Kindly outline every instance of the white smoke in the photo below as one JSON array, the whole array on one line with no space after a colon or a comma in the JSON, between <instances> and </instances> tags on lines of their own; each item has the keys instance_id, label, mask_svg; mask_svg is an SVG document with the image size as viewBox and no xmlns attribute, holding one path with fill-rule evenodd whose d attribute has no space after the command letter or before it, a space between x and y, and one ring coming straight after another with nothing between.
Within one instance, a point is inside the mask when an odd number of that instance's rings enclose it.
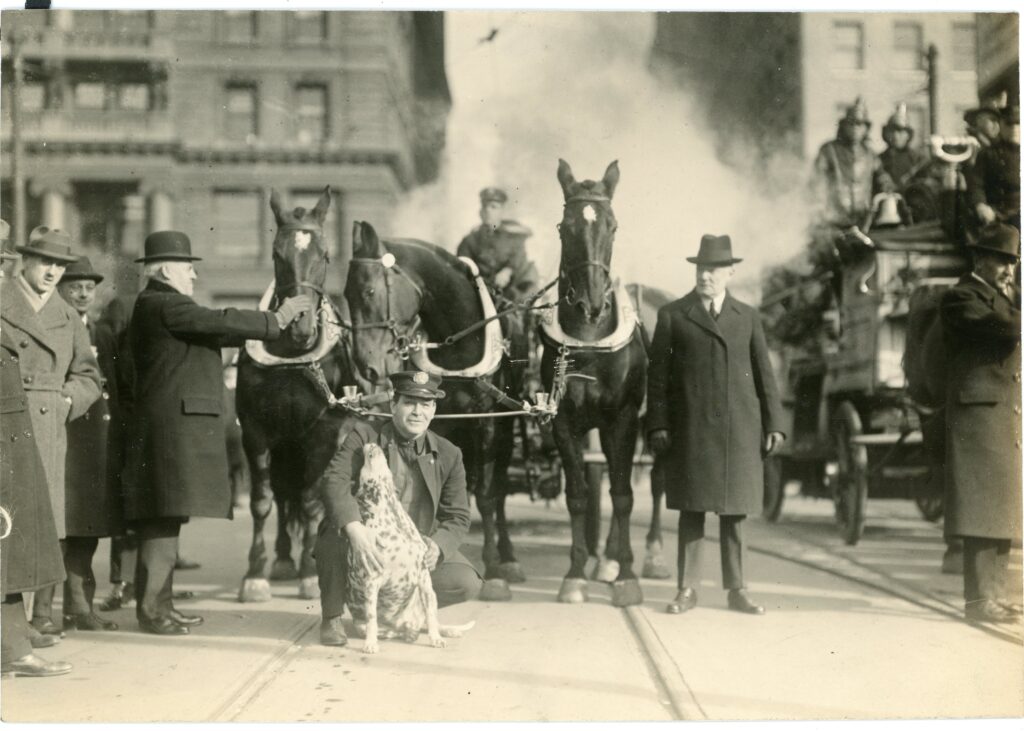
<instances>
[{"instance_id":1,"label":"white smoke","mask_svg":"<svg viewBox=\"0 0 1024 731\"><path fill-rule=\"evenodd\" d=\"M505 188L510 196L507 213L535 231L527 246L545 281L557 274L559 243L555 227L561 217L562 195L555 173L559 156L570 163L577 179L600 179L610 161L618 159L622 174L613 205L619 224L612 267L614 275L681 294L692 289L694 273L684 257L695 255L702 233L731 234L736 255L744 258L737 279L756 280L762 265L790 257L805 245L806 216L793 175L793 160L768 162L781 175L771 180L755 179L753 158L748 171L724 166L716 157L712 132L701 126L700 101L657 81L648 69L654 13L545 12L451 12L447 14L447 72L454 99L440 181L415 191L401 206L391 229L397 234L427 238L452 249L478 221L478 190L491 184ZM736 159L736 148L746 142L733 139L730 158Z\"/></svg>"}]
</instances>

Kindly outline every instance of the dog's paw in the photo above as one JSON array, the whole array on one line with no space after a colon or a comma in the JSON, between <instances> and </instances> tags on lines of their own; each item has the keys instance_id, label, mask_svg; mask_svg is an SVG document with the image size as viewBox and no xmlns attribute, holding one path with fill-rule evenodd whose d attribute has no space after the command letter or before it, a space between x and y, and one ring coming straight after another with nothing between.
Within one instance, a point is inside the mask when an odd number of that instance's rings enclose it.
<instances>
[{"instance_id":1,"label":"dog's paw","mask_svg":"<svg viewBox=\"0 0 1024 731\"><path fill-rule=\"evenodd\" d=\"M379 645L376 641L372 641L367 640L364 644L362 648L362 652L366 654L375 654L379 652Z\"/></svg>"},{"instance_id":2,"label":"dog's paw","mask_svg":"<svg viewBox=\"0 0 1024 731\"><path fill-rule=\"evenodd\" d=\"M435 638L430 638L430 645L435 648L444 648L448 645L445 640L439 636Z\"/></svg>"}]
</instances>

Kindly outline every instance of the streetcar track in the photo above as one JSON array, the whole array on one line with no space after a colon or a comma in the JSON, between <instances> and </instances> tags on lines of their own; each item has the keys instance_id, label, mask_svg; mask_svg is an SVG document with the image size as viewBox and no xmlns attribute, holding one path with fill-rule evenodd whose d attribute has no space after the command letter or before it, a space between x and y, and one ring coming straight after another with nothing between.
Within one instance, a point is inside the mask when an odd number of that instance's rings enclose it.
<instances>
[{"instance_id":1,"label":"streetcar track","mask_svg":"<svg viewBox=\"0 0 1024 731\"><path fill-rule=\"evenodd\" d=\"M301 647L299 643L319 622L319 616L305 616L292 626L284 638L285 642L270 655L255 667L251 674L239 682L237 688L231 692L207 718L207 722L233 722L246 708L251 700L272 682L282 670L300 655Z\"/></svg>"}]
</instances>

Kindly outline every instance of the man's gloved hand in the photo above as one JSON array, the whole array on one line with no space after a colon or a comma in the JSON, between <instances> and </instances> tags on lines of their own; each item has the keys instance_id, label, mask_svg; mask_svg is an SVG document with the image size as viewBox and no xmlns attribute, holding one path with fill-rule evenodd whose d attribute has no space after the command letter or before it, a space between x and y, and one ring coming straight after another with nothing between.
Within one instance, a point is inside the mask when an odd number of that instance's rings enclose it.
<instances>
[{"instance_id":1,"label":"man's gloved hand","mask_svg":"<svg viewBox=\"0 0 1024 731\"><path fill-rule=\"evenodd\" d=\"M310 309L312 302L311 298L307 295L297 295L297 296L286 299L275 312L279 326L282 329L287 326L294 320L302 314Z\"/></svg>"},{"instance_id":2,"label":"man's gloved hand","mask_svg":"<svg viewBox=\"0 0 1024 731\"><path fill-rule=\"evenodd\" d=\"M649 445L652 452L656 455L662 454L668 450L671 445L671 438L668 429L659 429L651 432L649 439Z\"/></svg>"},{"instance_id":3,"label":"man's gloved hand","mask_svg":"<svg viewBox=\"0 0 1024 731\"><path fill-rule=\"evenodd\" d=\"M430 537L424 537L424 540L427 546L427 552L424 561L428 570L433 571L439 565L441 558L441 552L439 546Z\"/></svg>"},{"instance_id":4,"label":"man's gloved hand","mask_svg":"<svg viewBox=\"0 0 1024 731\"><path fill-rule=\"evenodd\" d=\"M495 285L500 289L504 290L508 286L511 281L513 272L511 268L505 267L497 272L494 278Z\"/></svg>"}]
</instances>

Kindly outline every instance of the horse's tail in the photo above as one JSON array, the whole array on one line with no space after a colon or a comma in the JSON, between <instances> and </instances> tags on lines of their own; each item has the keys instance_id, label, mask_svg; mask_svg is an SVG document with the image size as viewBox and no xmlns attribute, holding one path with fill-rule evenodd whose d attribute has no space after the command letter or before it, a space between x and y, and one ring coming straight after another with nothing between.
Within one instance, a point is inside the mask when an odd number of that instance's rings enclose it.
<instances>
[{"instance_id":1,"label":"horse's tail","mask_svg":"<svg viewBox=\"0 0 1024 731\"><path fill-rule=\"evenodd\" d=\"M301 448L295 443L277 446L272 450L270 462L271 482L274 492L275 501L282 512L283 521L290 533L297 536L301 533L303 512L302 508L305 462Z\"/></svg>"}]
</instances>

